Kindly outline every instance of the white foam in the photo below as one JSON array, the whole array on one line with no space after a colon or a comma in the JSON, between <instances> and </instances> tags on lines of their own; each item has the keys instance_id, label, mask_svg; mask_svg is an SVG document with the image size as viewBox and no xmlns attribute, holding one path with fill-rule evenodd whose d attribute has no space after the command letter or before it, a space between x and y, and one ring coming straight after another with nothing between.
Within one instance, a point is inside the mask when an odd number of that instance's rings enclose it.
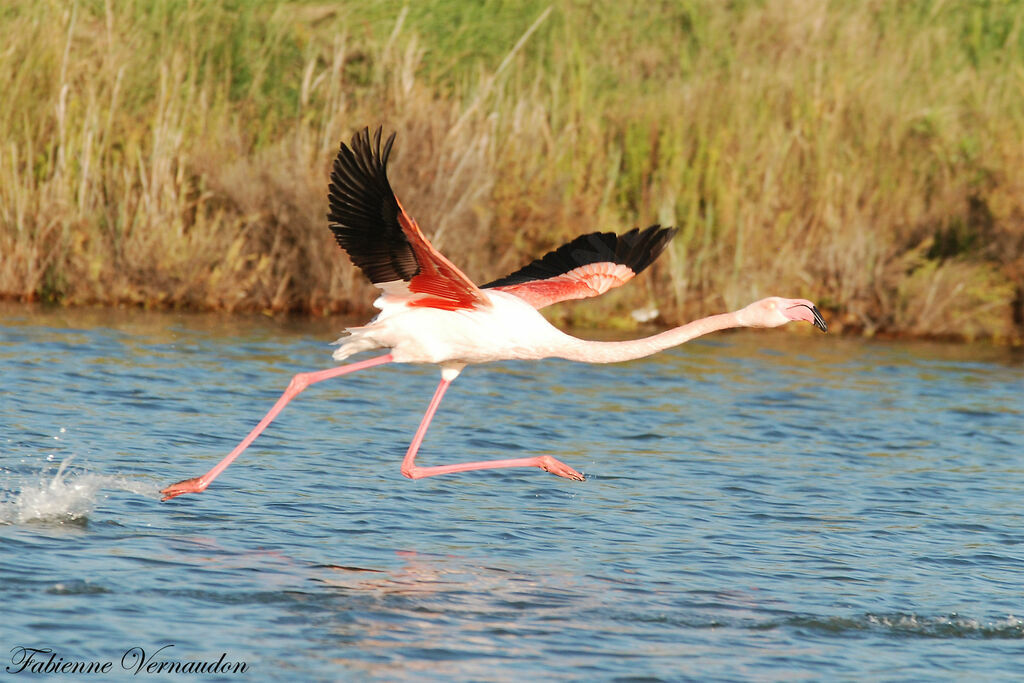
<instances>
[{"instance_id":1,"label":"white foam","mask_svg":"<svg viewBox=\"0 0 1024 683\"><path fill-rule=\"evenodd\" d=\"M43 472L36 481L25 479L17 491L9 492L5 499L0 501L0 523L14 524L34 521L71 522L85 518L90 514L97 500L106 495L100 492L107 490L122 490L150 497L158 496L155 487L123 477L97 474L80 468L71 469L67 467L73 458L69 457L62 462L54 475L50 476L50 470Z\"/></svg>"},{"instance_id":2,"label":"white foam","mask_svg":"<svg viewBox=\"0 0 1024 683\"><path fill-rule=\"evenodd\" d=\"M927 634L951 630L989 634L994 634L1008 631L1019 632L1024 628L1024 620L1010 614L1004 619L984 622L978 619L957 614L934 616L920 616L912 614L878 615L868 613L867 620L870 624L903 631L919 632Z\"/></svg>"}]
</instances>

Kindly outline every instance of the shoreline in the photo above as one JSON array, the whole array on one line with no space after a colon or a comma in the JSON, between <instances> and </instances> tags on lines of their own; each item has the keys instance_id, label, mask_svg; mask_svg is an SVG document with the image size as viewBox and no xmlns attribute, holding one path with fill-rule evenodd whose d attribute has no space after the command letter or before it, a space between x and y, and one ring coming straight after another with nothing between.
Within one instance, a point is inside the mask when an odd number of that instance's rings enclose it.
<instances>
[{"instance_id":1,"label":"shoreline","mask_svg":"<svg viewBox=\"0 0 1024 683\"><path fill-rule=\"evenodd\" d=\"M135 319L147 315L163 316L176 315L198 318L234 319L240 322L269 319L285 325L295 324L322 327L326 335L339 334L344 327L361 324L374 315L376 310L369 306L362 310L342 307L329 312L312 313L308 311L280 310L192 308L125 303L96 303L74 304L22 301L0 296L0 317L21 313L31 316L57 315L61 313L72 315L94 314L98 318L113 316ZM959 345L980 345L1024 352L1024 339L1018 337L1003 339L988 337L966 338L962 336L920 333L906 331L882 330L867 335L862 328L840 322L833 310L821 310L830 325L828 335L843 339L890 342L928 342ZM597 338L619 339L642 333L653 333L666 330L688 320L667 320L660 318L653 322L637 323L633 322L623 323L629 316L618 316L602 326L593 315L575 317L556 307L543 311L561 328L585 332ZM780 334L807 335L808 330L793 327L784 329ZM748 330L722 330L718 335L747 334Z\"/></svg>"}]
</instances>

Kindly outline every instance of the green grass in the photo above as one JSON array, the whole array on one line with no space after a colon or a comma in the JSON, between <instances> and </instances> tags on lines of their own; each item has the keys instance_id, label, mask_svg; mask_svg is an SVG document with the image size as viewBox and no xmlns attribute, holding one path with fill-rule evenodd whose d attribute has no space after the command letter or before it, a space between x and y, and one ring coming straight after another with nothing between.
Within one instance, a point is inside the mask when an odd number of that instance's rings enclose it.
<instances>
[{"instance_id":1,"label":"green grass","mask_svg":"<svg viewBox=\"0 0 1024 683\"><path fill-rule=\"evenodd\" d=\"M6 84L0 114L0 296L12 299L245 310L364 311L372 293L334 246L324 223L326 175L339 139L379 122L399 133L391 178L404 203L440 247L475 279L494 278L578 233L660 223L681 227L670 254L620 295L553 312L572 321L627 320L630 309L656 303L669 322L736 307L767 294L808 297L825 305L836 328L868 334L915 334L1020 341L1024 324L1024 6L1018 2L663 2L631 7L615 2L345 2L94 2L14 2L0 10L0 81Z\"/></svg>"}]
</instances>

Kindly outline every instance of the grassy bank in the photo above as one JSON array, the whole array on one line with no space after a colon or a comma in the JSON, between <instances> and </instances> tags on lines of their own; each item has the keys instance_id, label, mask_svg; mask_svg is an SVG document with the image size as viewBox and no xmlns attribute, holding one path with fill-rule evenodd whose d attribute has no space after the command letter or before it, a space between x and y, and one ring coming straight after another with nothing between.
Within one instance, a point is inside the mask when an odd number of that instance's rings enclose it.
<instances>
[{"instance_id":1,"label":"grassy bank","mask_svg":"<svg viewBox=\"0 0 1024 683\"><path fill-rule=\"evenodd\" d=\"M652 3L631 9L614 2L492 2L366 3L30 2L17 0L0 11L0 82L6 83L0 118L0 296L11 299L245 310L353 311L367 307L372 293L335 247L324 221L327 171L339 140L365 125L383 124L399 134L391 179L404 203L452 260L478 280L499 276L577 233L661 222L682 228L670 254L643 280L594 302L555 312L579 322L628 319L629 309L656 301L668 322L733 308L770 293L820 301L837 327L869 334L897 333L1021 339L1024 315L1024 5L1011 2L818 3L809 1Z\"/></svg>"}]
</instances>

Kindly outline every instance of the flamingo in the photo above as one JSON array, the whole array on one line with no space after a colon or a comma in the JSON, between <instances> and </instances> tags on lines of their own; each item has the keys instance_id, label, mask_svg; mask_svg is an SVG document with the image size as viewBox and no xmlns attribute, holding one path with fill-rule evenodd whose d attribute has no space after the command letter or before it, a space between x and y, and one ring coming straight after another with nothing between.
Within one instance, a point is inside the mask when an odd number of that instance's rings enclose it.
<instances>
[{"instance_id":1,"label":"flamingo","mask_svg":"<svg viewBox=\"0 0 1024 683\"><path fill-rule=\"evenodd\" d=\"M427 466L415 464L416 455L447 388L468 365L511 359L536 360L553 357L588 363L612 363L645 357L714 331L740 327L777 327L792 321L806 321L827 332L827 326L815 304L808 300L767 297L736 311L709 316L643 339L607 342L587 341L568 335L547 322L537 310L560 301L597 296L632 279L654 261L674 237L675 229L656 225L619 234L600 232L583 235L503 278L478 287L430 243L396 197L387 176L387 164L395 138L394 132L381 147L381 127L372 137L367 127L355 134L349 147L342 142L331 172L328 220L337 242L381 293L373 305L381 312L366 325L347 329L332 357L340 362L359 352L387 349L382 355L323 370L296 374L270 411L236 447L206 474L165 487L162 500L202 491L241 454L295 396L312 384L390 362L440 365L441 379L401 464L401 474L412 479L473 470L533 466L560 477L582 482L584 475L550 455Z\"/></svg>"}]
</instances>

